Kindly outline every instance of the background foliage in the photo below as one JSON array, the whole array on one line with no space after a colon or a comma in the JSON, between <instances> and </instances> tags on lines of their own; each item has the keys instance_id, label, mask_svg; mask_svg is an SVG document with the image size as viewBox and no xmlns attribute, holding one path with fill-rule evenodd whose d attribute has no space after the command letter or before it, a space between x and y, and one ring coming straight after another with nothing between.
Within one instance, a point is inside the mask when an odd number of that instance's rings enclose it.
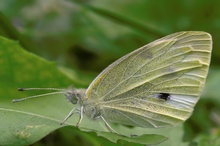
<instances>
[{"instance_id":1,"label":"background foliage","mask_svg":"<svg viewBox=\"0 0 220 146\"><path fill-rule=\"evenodd\" d=\"M135 1L131 0L124 1L114 0L65 0L61 1L57 0L25 0L21 1L11 0L2 0L0 6L0 35L19 42L22 48L28 51L54 63L54 68L44 67L34 70L37 65L33 63L33 70L29 68L23 71L23 75L30 74L37 78L41 74L47 74L47 78L36 80L22 80L22 72L18 67L27 66L27 62L16 62L9 64L1 64L1 92L0 96L1 100L9 96L11 100L17 93L12 91L18 86L27 87L67 87L72 84L77 87L82 87L86 88L95 77L99 73L112 62L135 49L163 36L180 31L193 30L197 30L209 32L213 38L213 50L210 71L204 93L201 99L197 105L192 116L184 125L184 133L182 140L189 143L186 145L220 145L220 139L220 80L220 1L216 0L207 1L205 0L172 0L168 1L160 0L155 1L149 0L139 0ZM64 127L50 134L41 140L33 144L34 146L49 145L58 145L62 144L69 145L117 145L91 133L81 132L75 128L69 127ZM4 78L3 73L10 74L15 72L20 72L21 81ZM54 79L49 74L53 75L56 69L55 63L63 73L67 75L68 79L62 77ZM49 113L50 106L56 106L49 99L44 111ZM13 72L7 72L7 66L15 66L18 68ZM16 52L8 52L8 56L1 56L0 62L2 58L10 58L11 54L16 54ZM59 112L59 104L55 107ZM57 112L61 117L65 114ZM121 145L128 145L123 142L119 143ZM53 76L64 76L59 74ZM131 146L136 144L129 143ZM33 102L28 103L33 105ZM177 141L178 144L182 142Z\"/></svg>"}]
</instances>

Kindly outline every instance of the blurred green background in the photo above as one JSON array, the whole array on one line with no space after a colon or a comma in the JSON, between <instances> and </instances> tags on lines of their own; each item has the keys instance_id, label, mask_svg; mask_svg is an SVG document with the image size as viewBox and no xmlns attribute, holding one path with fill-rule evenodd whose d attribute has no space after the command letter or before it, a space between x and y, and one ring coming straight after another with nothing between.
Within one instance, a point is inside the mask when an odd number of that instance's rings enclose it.
<instances>
[{"instance_id":1,"label":"blurred green background","mask_svg":"<svg viewBox=\"0 0 220 146\"><path fill-rule=\"evenodd\" d=\"M192 145L214 145L220 142L220 70L220 1L216 0L172 0L168 1L160 0L139 0L135 1L131 0L122 1L116 0L37 0L1 0L0 5L0 35L13 40L18 40L24 49L50 61L54 62L58 65L72 70L78 74L74 77L79 87L87 87L92 80L107 66L117 59L130 52L152 41L161 37L175 32L191 30L205 31L211 34L213 38L213 50L210 71L204 93L201 99L196 107L193 115L184 125L185 134L182 141L188 141ZM98 138L92 133L88 134L77 132L66 127L52 133L40 141L33 144L33 146L52 145L115 145L102 138Z\"/></svg>"}]
</instances>

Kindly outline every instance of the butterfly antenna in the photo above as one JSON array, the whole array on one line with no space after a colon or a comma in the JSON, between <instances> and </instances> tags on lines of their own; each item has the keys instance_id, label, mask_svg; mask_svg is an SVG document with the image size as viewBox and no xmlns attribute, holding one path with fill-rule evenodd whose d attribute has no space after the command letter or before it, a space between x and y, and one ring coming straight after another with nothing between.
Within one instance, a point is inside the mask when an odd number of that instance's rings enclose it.
<instances>
[{"instance_id":1,"label":"butterfly antenna","mask_svg":"<svg viewBox=\"0 0 220 146\"><path fill-rule=\"evenodd\" d=\"M66 93L66 89L52 88L18 88L18 91L22 91L37 90L45 90L49 91L47 90L56 91L58 92L54 92L42 94L30 96L23 98L18 99L14 99L12 100L13 104L15 102L25 101L24 100L36 98L44 96L52 95L57 94L62 94Z\"/></svg>"},{"instance_id":2,"label":"butterfly antenna","mask_svg":"<svg viewBox=\"0 0 220 146\"><path fill-rule=\"evenodd\" d=\"M36 90L48 90L46 91L50 90L53 91L51 90L56 91L64 91L67 89L53 88L18 88L18 91L23 91Z\"/></svg>"}]
</instances>

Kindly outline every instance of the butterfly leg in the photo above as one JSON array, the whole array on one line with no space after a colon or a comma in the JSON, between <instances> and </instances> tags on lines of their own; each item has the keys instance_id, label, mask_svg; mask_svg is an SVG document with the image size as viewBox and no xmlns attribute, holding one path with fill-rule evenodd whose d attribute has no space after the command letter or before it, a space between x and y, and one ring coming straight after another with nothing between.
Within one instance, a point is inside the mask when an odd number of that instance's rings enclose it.
<instances>
[{"instance_id":1,"label":"butterfly leg","mask_svg":"<svg viewBox=\"0 0 220 146\"><path fill-rule=\"evenodd\" d=\"M115 133L121 135L115 131L107 122L102 115L101 117L100 115L101 118L104 122L106 126L110 132Z\"/></svg>"},{"instance_id":2,"label":"butterfly leg","mask_svg":"<svg viewBox=\"0 0 220 146\"><path fill-rule=\"evenodd\" d=\"M79 112L79 108L78 110L75 106L75 108L73 108L65 118L60 124L61 125L68 119L75 113ZM77 111L76 112L76 110L77 110Z\"/></svg>"},{"instance_id":3,"label":"butterfly leg","mask_svg":"<svg viewBox=\"0 0 220 146\"><path fill-rule=\"evenodd\" d=\"M80 118L76 125L77 128L80 124L83 118L83 106L81 106L80 111Z\"/></svg>"}]
</instances>

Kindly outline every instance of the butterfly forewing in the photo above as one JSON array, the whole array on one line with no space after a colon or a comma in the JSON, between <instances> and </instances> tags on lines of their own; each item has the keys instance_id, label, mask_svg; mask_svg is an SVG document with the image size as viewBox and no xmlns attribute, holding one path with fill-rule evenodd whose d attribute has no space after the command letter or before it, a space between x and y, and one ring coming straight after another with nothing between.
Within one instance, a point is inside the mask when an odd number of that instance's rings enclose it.
<instances>
[{"instance_id":1,"label":"butterfly forewing","mask_svg":"<svg viewBox=\"0 0 220 146\"><path fill-rule=\"evenodd\" d=\"M108 120L113 122L143 127L163 127L169 125L174 125L180 121L186 120L191 114L195 105L198 100L203 89L209 66L211 54L212 42L211 37L208 33L195 31L189 32L181 32L172 34L151 43L136 50L116 61L103 71L90 85L86 93L87 98L91 102L95 101L99 104L102 116ZM161 99L161 94L168 96L167 100Z\"/></svg>"}]
</instances>

